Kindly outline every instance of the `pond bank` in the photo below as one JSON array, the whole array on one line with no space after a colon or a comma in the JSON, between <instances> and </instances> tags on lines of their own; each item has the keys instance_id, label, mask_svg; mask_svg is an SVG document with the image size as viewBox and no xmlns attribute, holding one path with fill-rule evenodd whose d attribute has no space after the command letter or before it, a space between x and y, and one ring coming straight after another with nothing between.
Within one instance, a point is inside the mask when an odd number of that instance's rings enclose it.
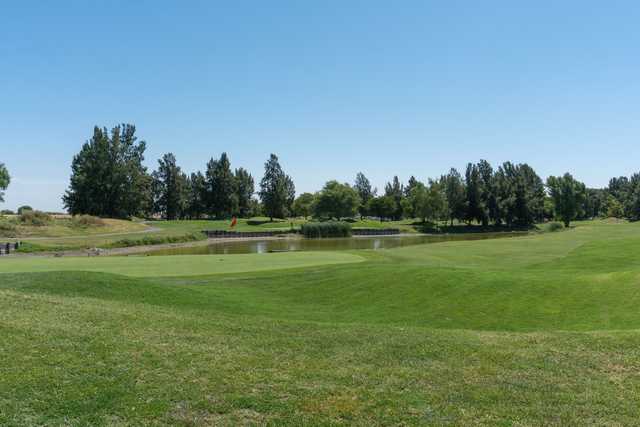
<instances>
[{"instance_id":1,"label":"pond bank","mask_svg":"<svg viewBox=\"0 0 640 427\"><path fill-rule=\"evenodd\" d=\"M99 248L59 251L28 253L15 253L3 257L40 257L44 258L53 257L130 256L147 255L151 256L174 255L189 255L236 254L301 251L377 250L424 244L431 244L451 241L470 240L479 240L516 237L531 234L527 232L492 232L491 233L427 234L406 233L387 236L368 236L364 235L342 238L307 239L297 234L286 234L264 237L221 237L189 242L172 243L103 249Z\"/></svg>"}]
</instances>

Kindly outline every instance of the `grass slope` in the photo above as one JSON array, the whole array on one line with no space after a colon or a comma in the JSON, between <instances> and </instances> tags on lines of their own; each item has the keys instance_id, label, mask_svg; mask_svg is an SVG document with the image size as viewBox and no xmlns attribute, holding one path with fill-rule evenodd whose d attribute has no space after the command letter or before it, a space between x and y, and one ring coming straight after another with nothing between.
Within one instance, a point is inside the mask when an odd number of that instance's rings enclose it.
<instances>
[{"instance_id":1,"label":"grass slope","mask_svg":"<svg viewBox=\"0 0 640 427\"><path fill-rule=\"evenodd\" d=\"M151 277L151 264L144 277L77 271L0 274L0 424L103 425L320 425L635 425L640 414L640 224L610 224L593 221L566 232L511 239L446 243L374 252L359 252L365 262L254 272L250 263L238 262L247 271L230 274L176 277ZM184 257L207 263L207 258L243 259L236 255L221 257ZM156 263L151 256L135 262ZM175 265L175 256L165 261Z\"/></svg>"}]
</instances>

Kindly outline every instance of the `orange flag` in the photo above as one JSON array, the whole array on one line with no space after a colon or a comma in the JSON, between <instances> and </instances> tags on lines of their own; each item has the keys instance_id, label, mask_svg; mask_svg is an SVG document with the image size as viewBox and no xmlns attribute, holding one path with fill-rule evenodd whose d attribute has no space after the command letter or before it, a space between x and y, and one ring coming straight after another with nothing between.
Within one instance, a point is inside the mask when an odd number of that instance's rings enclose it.
<instances>
[{"instance_id":1,"label":"orange flag","mask_svg":"<svg viewBox=\"0 0 640 427\"><path fill-rule=\"evenodd\" d=\"M235 217L236 216L232 217L232 219L230 227L232 228L236 226L237 222L237 218Z\"/></svg>"}]
</instances>

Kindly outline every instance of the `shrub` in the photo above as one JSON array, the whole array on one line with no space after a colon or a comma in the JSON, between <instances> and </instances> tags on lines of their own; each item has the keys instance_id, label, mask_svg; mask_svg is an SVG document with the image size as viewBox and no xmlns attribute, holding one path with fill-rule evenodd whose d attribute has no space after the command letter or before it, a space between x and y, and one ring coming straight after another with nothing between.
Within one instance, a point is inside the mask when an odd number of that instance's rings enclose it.
<instances>
[{"instance_id":1,"label":"shrub","mask_svg":"<svg viewBox=\"0 0 640 427\"><path fill-rule=\"evenodd\" d=\"M346 237L351 236L351 226L349 223L336 221L330 221L326 222L321 222L307 223L302 225L301 232L305 237L310 238Z\"/></svg>"},{"instance_id":2,"label":"shrub","mask_svg":"<svg viewBox=\"0 0 640 427\"><path fill-rule=\"evenodd\" d=\"M52 217L44 212L39 211L23 210L19 217L19 222L24 225L39 226L44 226L48 224L52 221Z\"/></svg>"},{"instance_id":3,"label":"shrub","mask_svg":"<svg viewBox=\"0 0 640 427\"><path fill-rule=\"evenodd\" d=\"M189 234L176 236L147 236L133 239L129 238L116 241L107 246L112 248L123 247L148 246L173 243L182 243L196 241L205 239L204 234L198 234L193 233Z\"/></svg>"},{"instance_id":4,"label":"shrub","mask_svg":"<svg viewBox=\"0 0 640 427\"><path fill-rule=\"evenodd\" d=\"M549 232L556 232L561 230L564 228L563 224L562 224L558 222L550 222L547 227Z\"/></svg>"},{"instance_id":5,"label":"shrub","mask_svg":"<svg viewBox=\"0 0 640 427\"><path fill-rule=\"evenodd\" d=\"M251 219L246 221L247 225L254 226L260 226L262 225L271 223L273 221L265 220L259 220Z\"/></svg>"},{"instance_id":6,"label":"shrub","mask_svg":"<svg viewBox=\"0 0 640 427\"><path fill-rule=\"evenodd\" d=\"M97 227L101 227L106 225L106 222L101 218L89 215L78 215L73 217L71 221L73 226L81 228L86 228L94 226Z\"/></svg>"}]
</instances>

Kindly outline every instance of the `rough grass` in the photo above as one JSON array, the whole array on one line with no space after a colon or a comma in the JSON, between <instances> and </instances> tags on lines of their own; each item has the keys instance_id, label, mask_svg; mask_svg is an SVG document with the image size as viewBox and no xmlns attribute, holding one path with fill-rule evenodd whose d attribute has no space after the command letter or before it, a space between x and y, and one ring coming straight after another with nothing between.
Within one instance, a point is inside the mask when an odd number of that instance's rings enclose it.
<instances>
[{"instance_id":1,"label":"rough grass","mask_svg":"<svg viewBox=\"0 0 640 427\"><path fill-rule=\"evenodd\" d=\"M37 215L37 211L30 211L22 216L27 219L21 222L21 216L2 220L4 223L13 224L15 233L11 237L27 241L36 241L41 244L70 243L76 239L80 241L84 239L91 239L93 235L112 234L124 234L143 231L149 228L145 224L130 221L110 219L103 219L89 216L71 217L64 217L60 218L48 216L45 221L33 222L31 218Z\"/></svg>"},{"instance_id":2,"label":"rough grass","mask_svg":"<svg viewBox=\"0 0 640 427\"><path fill-rule=\"evenodd\" d=\"M116 261L139 263L138 270L123 271L124 265L102 266L102 270L143 276L75 271L0 274L0 425L519 425L637 425L640 410L640 224L610 224L597 222L582 224L570 231L510 239L444 243L373 252L360 251L365 262L262 271L255 270L256 262L282 269L270 261L298 254L70 259L73 269L96 269L96 263ZM188 260L190 270L220 258L237 266L222 273L158 278L161 260L180 269L178 259ZM35 271L44 260L34 259L23 269ZM10 266L7 259L0 261L0 272Z\"/></svg>"}]
</instances>

